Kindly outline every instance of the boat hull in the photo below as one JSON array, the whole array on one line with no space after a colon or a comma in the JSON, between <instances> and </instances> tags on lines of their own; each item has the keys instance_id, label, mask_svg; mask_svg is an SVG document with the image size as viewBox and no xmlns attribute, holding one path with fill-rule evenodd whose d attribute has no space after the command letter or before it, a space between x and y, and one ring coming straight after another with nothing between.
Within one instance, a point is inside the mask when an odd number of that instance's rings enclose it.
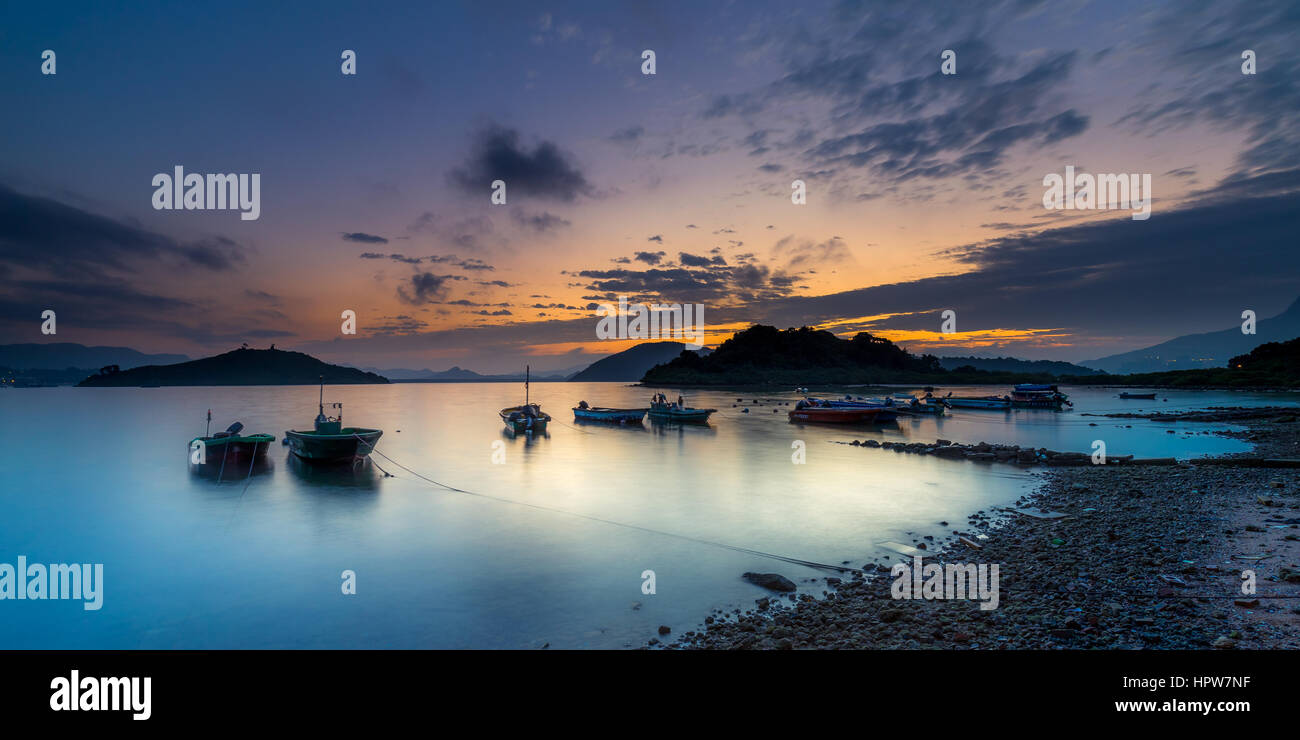
<instances>
[{"instance_id":1,"label":"boat hull","mask_svg":"<svg viewBox=\"0 0 1300 740\"><path fill-rule=\"evenodd\" d=\"M368 456L383 433L381 430L358 428L344 428L337 434L327 434L294 430L286 431L285 435L291 454L301 459L314 463L336 463L349 462Z\"/></svg>"},{"instance_id":2,"label":"boat hull","mask_svg":"<svg viewBox=\"0 0 1300 740\"><path fill-rule=\"evenodd\" d=\"M632 409L618 409L597 407L584 409L580 408L572 408L576 421L594 421L625 424L640 423L647 412L646 408Z\"/></svg>"},{"instance_id":3,"label":"boat hull","mask_svg":"<svg viewBox=\"0 0 1300 740\"><path fill-rule=\"evenodd\" d=\"M1138 394L1122 393L1118 396L1122 399L1135 400L1155 400L1157 393L1143 394Z\"/></svg>"},{"instance_id":4,"label":"boat hull","mask_svg":"<svg viewBox=\"0 0 1300 740\"><path fill-rule=\"evenodd\" d=\"M956 408L988 409L993 410L1003 410L1011 408L1011 401L1007 399L956 398L948 397L944 399L951 407Z\"/></svg>"},{"instance_id":5,"label":"boat hull","mask_svg":"<svg viewBox=\"0 0 1300 740\"><path fill-rule=\"evenodd\" d=\"M524 406L502 409L499 413L500 417L507 428L516 433L537 432L545 431L551 418L548 414L542 413L536 417L524 414Z\"/></svg>"},{"instance_id":6,"label":"boat hull","mask_svg":"<svg viewBox=\"0 0 1300 740\"><path fill-rule=\"evenodd\" d=\"M887 421L896 419L896 412L882 408L858 407L824 407L820 408L808 408L791 410L788 414L790 422L804 422L850 424L873 423L880 421Z\"/></svg>"},{"instance_id":7,"label":"boat hull","mask_svg":"<svg viewBox=\"0 0 1300 740\"><path fill-rule=\"evenodd\" d=\"M204 460L209 463L215 460L226 459L240 459L249 460L250 458L263 459L275 439L274 435L264 434L221 437L203 437L192 439L188 447L192 451L196 442L202 442L205 448L204 453Z\"/></svg>"},{"instance_id":8,"label":"boat hull","mask_svg":"<svg viewBox=\"0 0 1300 740\"><path fill-rule=\"evenodd\" d=\"M651 408L647 413L648 417L653 421L661 422L706 423L712 413L716 413L716 409L679 409L681 410Z\"/></svg>"}]
</instances>

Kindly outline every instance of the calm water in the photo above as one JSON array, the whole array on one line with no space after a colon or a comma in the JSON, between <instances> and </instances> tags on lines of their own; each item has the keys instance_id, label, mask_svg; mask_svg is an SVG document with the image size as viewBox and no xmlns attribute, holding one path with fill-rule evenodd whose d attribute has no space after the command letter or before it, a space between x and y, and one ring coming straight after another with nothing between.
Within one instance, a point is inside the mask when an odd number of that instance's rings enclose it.
<instances>
[{"instance_id":1,"label":"calm water","mask_svg":"<svg viewBox=\"0 0 1300 740\"><path fill-rule=\"evenodd\" d=\"M615 384L538 383L531 396L556 418L547 436L515 439L503 430L495 411L522 402L522 388L512 384L404 384L326 388L326 400L344 402L346 423L385 429L378 450L417 473L490 498L439 489L379 457L387 471L324 472L293 463L278 442L286 428L308 428L317 408L315 387L0 390L0 449L6 450L0 488L0 562L104 563L104 606L93 613L70 601L0 601L0 648L426 648L620 647L643 644L664 623L678 634L695 627L713 608L747 607L763 593L738 577L744 570L777 571L798 581L823 572L663 534L668 533L819 562L861 564L884 554L874 543L946 532L975 510L1012 501L1033 486L1035 475L1014 469L830 444L857 438L1009 442L1088 452L1094 439L1105 439L1109 453L1185 457L1246 449L1242 443L1206 435L1167 434L1165 425L1084 417L1080 412L1296 402L1296 395L1172 392L1167 402L1119 401L1113 391L1073 388L1074 412L955 410L948 419L904 420L894 427L857 430L793 425L767 400L743 414L736 392L691 392L687 403L720 409L709 427L575 427L570 409L581 398L595 405L643 406L652 391ZM202 432L208 407L216 430L235 420L278 437L265 468L222 471L222 482L189 472L186 443ZM357 595L342 595L340 573L356 571ZM657 594L641 594L641 573L655 571ZM804 440L807 464L792 464L793 441ZM1004 391L991 388L959 390L960 396Z\"/></svg>"}]
</instances>

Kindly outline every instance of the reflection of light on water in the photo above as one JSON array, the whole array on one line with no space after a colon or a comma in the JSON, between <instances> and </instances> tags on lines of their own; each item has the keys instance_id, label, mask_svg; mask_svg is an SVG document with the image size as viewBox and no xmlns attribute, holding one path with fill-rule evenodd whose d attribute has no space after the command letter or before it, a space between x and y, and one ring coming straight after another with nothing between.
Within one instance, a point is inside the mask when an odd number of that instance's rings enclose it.
<instances>
[{"instance_id":1,"label":"reflection of light on water","mask_svg":"<svg viewBox=\"0 0 1300 740\"><path fill-rule=\"evenodd\" d=\"M0 540L50 560L102 560L115 583L114 620L89 621L79 614L38 610L6 611L0 643L4 647L524 647L531 645L614 647L645 642L660 623L689 630L714 608L749 606L761 593L738 577L743 571L779 572L799 582L825 573L676 539L433 488L377 459L395 478L384 478L375 466L320 470L273 449L238 502L246 471L226 471L220 484L188 468L184 443L202 430L202 409L243 421L249 432L302 428L316 411L314 386L208 389L54 389L6 392L6 418L19 421L0 427L0 443L30 464L8 472L0 507ZM789 393L688 390L688 404L719 409L707 425L576 425L569 410L580 398L601 406L636 407L649 390L616 383L533 383L531 397L556 419L545 434L510 435L497 414L519 395L511 384L404 384L331 388L357 424L387 430L377 449L413 470L453 486L565 511L818 562L859 566L880 554L871 544L963 530L970 512L1009 503L1033 486L1037 476L1010 465L975 463L835 444L854 440L1001 442L1087 452L1093 439L1106 439L1108 453L1183 457L1245 449L1245 443L1212 435L1165 435L1166 427L1200 431L1217 425L1165 424L1080 414L1296 401L1296 394L1169 394L1170 403L1121 403L1110 389L1067 389L1077 406L1071 413L956 411L944 418L919 417L888 426L851 428L787 423ZM352 602L338 597L338 574L346 568L358 573L358 594ZM641 595L639 574L648 567L658 574L658 595ZM791 441L805 441L806 464L791 463ZM115 435L99 434L101 418L114 418ZM960 396L1006 391L962 388Z\"/></svg>"}]
</instances>

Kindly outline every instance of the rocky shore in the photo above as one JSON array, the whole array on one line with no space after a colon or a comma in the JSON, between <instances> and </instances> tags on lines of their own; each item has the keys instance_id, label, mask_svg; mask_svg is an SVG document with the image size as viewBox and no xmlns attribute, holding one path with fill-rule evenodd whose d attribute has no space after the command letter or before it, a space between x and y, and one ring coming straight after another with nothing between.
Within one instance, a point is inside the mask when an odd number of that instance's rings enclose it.
<instances>
[{"instance_id":1,"label":"rocky shore","mask_svg":"<svg viewBox=\"0 0 1300 740\"><path fill-rule=\"evenodd\" d=\"M1070 465L1042 470L1043 484L1010 509L976 513L943 542L911 541L928 563L999 564L998 608L981 611L978 600L895 599L890 567L904 556L880 557L857 570L798 581L796 592L769 590L749 611L711 614L702 626L661 647L678 649L1300 649L1300 470L1226 465ZM1251 440L1256 448L1244 458L1300 458L1300 423L1282 413L1255 417L1229 414L1245 431L1223 433ZM1243 577L1254 573L1255 593L1243 593ZM999 460L998 449L973 451ZM1015 450L1005 462L1019 463L1022 451ZM931 455L939 452L953 445L929 445ZM1034 449L1033 464L1048 462Z\"/></svg>"}]
</instances>

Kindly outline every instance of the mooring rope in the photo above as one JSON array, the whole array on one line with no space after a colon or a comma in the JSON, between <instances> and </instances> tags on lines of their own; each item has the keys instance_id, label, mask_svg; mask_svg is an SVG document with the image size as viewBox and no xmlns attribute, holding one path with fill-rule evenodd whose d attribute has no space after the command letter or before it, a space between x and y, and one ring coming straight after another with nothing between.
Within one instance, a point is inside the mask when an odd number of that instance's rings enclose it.
<instances>
[{"instance_id":1,"label":"mooring rope","mask_svg":"<svg viewBox=\"0 0 1300 740\"><path fill-rule=\"evenodd\" d=\"M463 489L448 485L423 475L403 465L389 456L372 448L371 452L382 457L394 465L424 481L450 491L477 497L575 517L619 527L670 537L701 544L804 566L816 569L831 570L842 572L855 572L861 570L840 565L830 565L722 543L691 536L669 532L552 507L545 506Z\"/></svg>"}]
</instances>

